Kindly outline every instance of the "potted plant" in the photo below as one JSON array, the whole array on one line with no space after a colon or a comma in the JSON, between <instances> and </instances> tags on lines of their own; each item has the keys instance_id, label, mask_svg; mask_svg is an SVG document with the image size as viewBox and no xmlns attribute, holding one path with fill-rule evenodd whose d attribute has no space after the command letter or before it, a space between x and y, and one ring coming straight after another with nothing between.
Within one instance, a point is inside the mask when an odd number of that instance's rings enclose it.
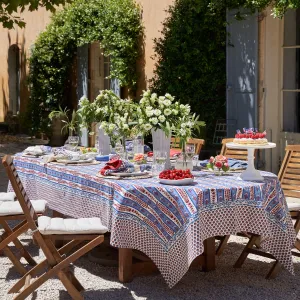
<instances>
[{"instance_id":1,"label":"potted plant","mask_svg":"<svg viewBox=\"0 0 300 300\"><path fill-rule=\"evenodd\" d=\"M49 115L49 117L51 121L56 120L54 119L60 120L60 122L64 124L61 129L61 134L64 135L68 135L67 143L69 139L69 137L74 137L73 140L77 139L77 143L79 142L79 138L76 134L80 123L80 116L77 111L73 110L70 114L70 110L66 108L62 109L59 105L59 110L55 111L52 111Z\"/></svg>"}]
</instances>

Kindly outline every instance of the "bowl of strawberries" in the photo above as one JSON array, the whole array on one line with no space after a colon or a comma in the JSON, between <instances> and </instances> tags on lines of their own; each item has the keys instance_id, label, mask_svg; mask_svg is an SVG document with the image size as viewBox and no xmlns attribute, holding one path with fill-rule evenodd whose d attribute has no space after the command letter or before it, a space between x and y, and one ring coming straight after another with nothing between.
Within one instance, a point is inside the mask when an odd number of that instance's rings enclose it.
<instances>
[{"instance_id":1,"label":"bowl of strawberries","mask_svg":"<svg viewBox=\"0 0 300 300\"><path fill-rule=\"evenodd\" d=\"M159 182L163 184L172 185L189 185L193 183L194 181L194 177L189 169L185 170L178 169L175 169L171 170L166 170L162 171L159 175Z\"/></svg>"}]
</instances>

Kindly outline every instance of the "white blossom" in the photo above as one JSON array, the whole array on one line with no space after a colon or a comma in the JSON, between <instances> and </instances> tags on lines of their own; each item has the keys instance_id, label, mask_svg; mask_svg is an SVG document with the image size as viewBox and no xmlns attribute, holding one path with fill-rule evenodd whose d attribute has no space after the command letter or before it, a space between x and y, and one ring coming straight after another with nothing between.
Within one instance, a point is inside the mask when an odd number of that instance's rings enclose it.
<instances>
[{"instance_id":1,"label":"white blossom","mask_svg":"<svg viewBox=\"0 0 300 300\"><path fill-rule=\"evenodd\" d=\"M177 115L178 114L178 110L174 109L172 111L174 115Z\"/></svg>"},{"instance_id":2,"label":"white blossom","mask_svg":"<svg viewBox=\"0 0 300 300\"><path fill-rule=\"evenodd\" d=\"M153 118L152 119L151 117L150 122L155 125L158 123L158 119L155 117Z\"/></svg>"},{"instance_id":3,"label":"white blossom","mask_svg":"<svg viewBox=\"0 0 300 300\"><path fill-rule=\"evenodd\" d=\"M155 93L154 92L151 96L151 99L156 99L157 98L157 94Z\"/></svg>"},{"instance_id":4,"label":"white blossom","mask_svg":"<svg viewBox=\"0 0 300 300\"><path fill-rule=\"evenodd\" d=\"M171 105L171 101L166 99L166 100L163 101L163 104L166 106L170 106Z\"/></svg>"},{"instance_id":5,"label":"white blossom","mask_svg":"<svg viewBox=\"0 0 300 300\"><path fill-rule=\"evenodd\" d=\"M165 116L169 116L172 112L171 110L167 108L167 109L164 110L164 114Z\"/></svg>"},{"instance_id":6,"label":"white blossom","mask_svg":"<svg viewBox=\"0 0 300 300\"><path fill-rule=\"evenodd\" d=\"M144 125L145 130L149 131L152 127L152 125L148 123Z\"/></svg>"},{"instance_id":7,"label":"white blossom","mask_svg":"<svg viewBox=\"0 0 300 300\"><path fill-rule=\"evenodd\" d=\"M165 122L166 119L164 115L160 115L158 118L161 123Z\"/></svg>"},{"instance_id":8,"label":"white blossom","mask_svg":"<svg viewBox=\"0 0 300 300\"><path fill-rule=\"evenodd\" d=\"M180 135L185 136L186 134L186 130L185 129L181 129L179 130L180 134Z\"/></svg>"},{"instance_id":9,"label":"white blossom","mask_svg":"<svg viewBox=\"0 0 300 300\"><path fill-rule=\"evenodd\" d=\"M148 117L152 117L153 115L153 111L146 111L146 114Z\"/></svg>"},{"instance_id":10,"label":"white blossom","mask_svg":"<svg viewBox=\"0 0 300 300\"><path fill-rule=\"evenodd\" d=\"M148 90L143 93L143 97L147 97L150 96L150 91Z\"/></svg>"},{"instance_id":11,"label":"white blossom","mask_svg":"<svg viewBox=\"0 0 300 300\"><path fill-rule=\"evenodd\" d=\"M174 99L174 97L172 97L168 92L167 94L166 92L165 97L171 101L175 100Z\"/></svg>"},{"instance_id":12,"label":"white blossom","mask_svg":"<svg viewBox=\"0 0 300 300\"><path fill-rule=\"evenodd\" d=\"M161 115L161 111L159 109L155 109L154 112L154 113L156 116L160 116Z\"/></svg>"},{"instance_id":13,"label":"white blossom","mask_svg":"<svg viewBox=\"0 0 300 300\"><path fill-rule=\"evenodd\" d=\"M116 125L114 124L110 124L109 126L109 130L112 131L115 129Z\"/></svg>"}]
</instances>

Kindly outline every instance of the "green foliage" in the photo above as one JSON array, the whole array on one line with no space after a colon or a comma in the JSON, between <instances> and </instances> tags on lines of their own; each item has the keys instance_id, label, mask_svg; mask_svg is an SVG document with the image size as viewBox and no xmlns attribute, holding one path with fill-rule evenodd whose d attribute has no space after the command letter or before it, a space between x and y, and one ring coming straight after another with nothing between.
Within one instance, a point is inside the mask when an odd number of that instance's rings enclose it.
<instances>
[{"instance_id":1,"label":"green foliage","mask_svg":"<svg viewBox=\"0 0 300 300\"><path fill-rule=\"evenodd\" d=\"M136 63L138 56L138 43L142 28L140 17L140 7L132 0L92 0L88 1L82 0L77 0L54 15L51 22L48 26L45 31L41 33L36 42L30 58L30 65L29 80L31 93L30 98L29 111L32 123L31 128L33 132L40 130L45 130L49 122L46 116L51 111L57 109L59 105L64 106L65 91L68 81L71 66L78 47L98 40L104 50L104 56L110 56L111 60L111 77L119 79L122 86L127 86L132 89L136 86Z\"/></svg>"},{"instance_id":2,"label":"green foliage","mask_svg":"<svg viewBox=\"0 0 300 300\"><path fill-rule=\"evenodd\" d=\"M36 10L40 7L44 7L48 10L55 12L55 6L64 5L72 0L0 0L0 23L2 23L3 27L11 29L15 24L20 27L25 27L25 23L22 18L18 15L16 13L25 11L25 7L30 11Z\"/></svg>"},{"instance_id":3,"label":"green foliage","mask_svg":"<svg viewBox=\"0 0 300 300\"><path fill-rule=\"evenodd\" d=\"M222 11L225 7L229 9L240 8L246 8L252 12L256 11L262 11L268 7L272 7L272 16L281 18L288 9L295 9L300 7L300 0L255 0L257 1L249 0L230 0L226 1L222 0L211 0L208 4L212 12ZM240 17L242 15L240 11L237 13L237 17Z\"/></svg>"},{"instance_id":4,"label":"green foliage","mask_svg":"<svg viewBox=\"0 0 300 300\"><path fill-rule=\"evenodd\" d=\"M226 100L225 95L226 71L226 12L225 8L221 11L216 11L213 15L208 8L210 1L204 0L176 0L173 6L169 7L168 16L163 25L162 37L155 40L155 49L157 60L155 76L152 82L152 88L159 94L163 94L167 91L185 104L190 104L192 111L199 115L199 119L205 121L206 125L207 139L212 138L217 118L225 118L225 104Z\"/></svg>"}]
</instances>

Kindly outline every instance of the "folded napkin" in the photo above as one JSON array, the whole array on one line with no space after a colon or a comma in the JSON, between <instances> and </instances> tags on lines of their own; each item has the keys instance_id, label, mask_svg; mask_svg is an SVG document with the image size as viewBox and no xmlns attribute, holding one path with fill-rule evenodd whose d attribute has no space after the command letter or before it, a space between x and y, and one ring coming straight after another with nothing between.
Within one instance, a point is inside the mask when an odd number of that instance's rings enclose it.
<instances>
[{"instance_id":1,"label":"folded napkin","mask_svg":"<svg viewBox=\"0 0 300 300\"><path fill-rule=\"evenodd\" d=\"M238 160L236 159L228 158L228 162L230 169L235 170L247 168L248 164L248 162L246 161ZM207 167L205 166L207 165L209 161L208 159L206 160L200 161L200 165L203 167Z\"/></svg>"},{"instance_id":2,"label":"folded napkin","mask_svg":"<svg viewBox=\"0 0 300 300\"><path fill-rule=\"evenodd\" d=\"M46 152L45 151L42 147L43 146L29 146L31 147L27 147L24 151L25 154L34 155L42 155Z\"/></svg>"},{"instance_id":3,"label":"folded napkin","mask_svg":"<svg viewBox=\"0 0 300 300\"><path fill-rule=\"evenodd\" d=\"M106 176L112 173L116 173L125 172L130 173L134 172L134 165L131 163L127 161L118 159L112 159L108 162L107 162L105 166L100 170L100 174L104 176Z\"/></svg>"},{"instance_id":4,"label":"folded napkin","mask_svg":"<svg viewBox=\"0 0 300 300\"><path fill-rule=\"evenodd\" d=\"M0 192L0 201L14 201L16 196L17 195L13 192L9 192L5 193L6 192Z\"/></svg>"},{"instance_id":5,"label":"folded napkin","mask_svg":"<svg viewBox=\"0 0 300 300\"><path fill-rule=\"evenodd\" d=\"M140 170L141 172L150 171L152 170L152 165L150 164L142 164L138 167L140 167Z\"/></svg>"}]
</instances>

